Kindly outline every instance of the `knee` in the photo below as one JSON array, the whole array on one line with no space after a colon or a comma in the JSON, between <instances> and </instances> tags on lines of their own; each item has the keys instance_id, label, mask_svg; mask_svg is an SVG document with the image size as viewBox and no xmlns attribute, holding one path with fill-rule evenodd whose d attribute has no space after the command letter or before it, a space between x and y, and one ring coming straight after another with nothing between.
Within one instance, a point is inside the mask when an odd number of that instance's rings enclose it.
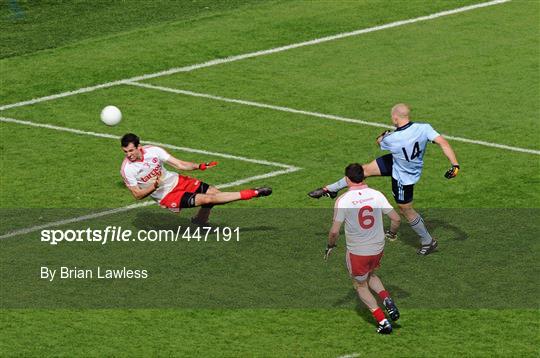
<instances>
[{"instance_id":1,"label":"knee","mask_svg":"<svg viewBox=\"0 0 540 358\"><path fill-rule=\"evenodd\" d=\"M355 287L358 288L366 287L368 286L368 282L369 274L367 274L363 275L353 276L353 282Z\"/></svg>"},{"instance_id":2,"label":"knee","mask_svg":"<svg viewBox=\"0 0 540 358\"><path fill-rule=\"evenodd\" d=\"M206 193L209 194L215 194L220 193L220 190L218 189L214 186L210 186L207 191Z\"/></svg>"},{"instance_id":3,"label":"knee","mask_svg":"<svg viewBox=\"0 0 540 358\"><path fill-rule=\"evenodd\" d=\"M415 211L411 207L407 205L407 206L400 205L399 207L401 214L405 216L405 217L409 217L407 216Z\"/></svg>"},{"instance_id":4,"label":"knee","mask_svg":"<svg viewBox=\"0 0 540 358\"><path fill-rule=\"evenodd\" d=\"M214 203L213 202L213 196L211 195L206 194L202 195L198 195L197 198L197 202L198 206L206 205Z\"/></svg>"}]
</instances>

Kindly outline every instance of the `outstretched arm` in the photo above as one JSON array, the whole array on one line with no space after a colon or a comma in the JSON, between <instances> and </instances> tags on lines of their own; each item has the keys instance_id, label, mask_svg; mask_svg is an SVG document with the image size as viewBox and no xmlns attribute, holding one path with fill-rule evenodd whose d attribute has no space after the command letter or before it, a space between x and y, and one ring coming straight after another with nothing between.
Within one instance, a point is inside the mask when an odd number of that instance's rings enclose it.
<instances>
[{"instance_id":1,"label":"outstretched arm","mask_svg":"<svg viewBox=\"0 0 540 358\"><path fill-rule=\"evenodd\" d=\"M199 164L198 164L191 162L183 161L172 156L170 156L170 158L165 162L168 164L177 169L184 171L190 171L195 170L199 168Z\"/></svg>"},{"instance_id":2,"label":"outstretched arm","mask_svg":"<svg viewBox=\"0 0 540 358\"><path fill-rule=\"evenodd\" d=\"M453 150L448 142L440 135L434 139L434 142L440 145L443 152L453 166L444 174L445 178L450 179L456 177L459 172L460 168L457 159Z\"/></svg>"},{"instance_id":3,"label":"outstretched arm","mask_svg":"<svg viewBox=\"0 0 540 358\"><path fill-rule=\"evenodd\" d=\"M205 170L210 167L216 166L218 163L214 161L213 162L203 163L199 163L201 164L191 162L183 161L172 156L170 156L166 163L177 169L184 171L201 170Z\"/></svg>"},{"instance_id":4,"label":"outstretched arm","mask_svg":"<svg viewBox=\"0 0 540 358\"><path fill-rule=\"evenodd\" d=\"M441 148L443 152L453 166L457 166L459 165L456 157L454 152L452 148L448 142L444 137L440 135L434 139L434 142L438 144Z\"/></svg>"}]
</instances>

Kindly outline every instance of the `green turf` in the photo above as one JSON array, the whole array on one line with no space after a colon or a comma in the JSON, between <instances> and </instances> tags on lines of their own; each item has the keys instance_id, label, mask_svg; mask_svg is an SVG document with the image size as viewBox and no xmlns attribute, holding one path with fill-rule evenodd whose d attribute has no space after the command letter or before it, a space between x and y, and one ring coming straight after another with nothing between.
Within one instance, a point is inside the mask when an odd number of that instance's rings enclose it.
<instances>
[{"instance_id":1,"label":"green turf","mask_svg":"<svg viewBox=\"0 0 540 358\"><path fill-rule=\"evenodd\" d=\"M383 154L371 140L379 134L381 129L337 122L300 115L219 102L129 86L121 86L4 111L6 116L90 131L112 133L119 135L129 131L135 132L144 139L194 148L279 162L304 168L300 171L283 177L268 178L257 183L272 185L280 194L253 205L269 207L299 207L328 206L327 202L310 200L304 193L317 186L339 179L344 167L351 162L367 162ZM539 161L532 155L455 142L454 146L463 169L459 180L449 181L442 176L448 167L448 162L436 145L429 145L425 156L426 168L418 185L415 199L418 207L515 207L537 207L540 202L540 192L529 189L540 181ZM75 162L89 170L96 170L95 180L102 176L120 181L118 169L122 159L122 153L117 143L111 140L84 138L84 142L107 142L106 157L93 169L77 159L78 152L86 149L75 147L64 153L66 162ZM81 141L80 136L43 129L25 129L21 132L16 124L4 124L18 139L15 146L5 148L7 166L16 166L17 157L9 154L25 150L40 155L35 143L26 143L23 132L44 133L46 142L65 137L67 141ZM115 103L125 110L125 121L115 128L108 129L98 120L98 112L111 98L115 98ZM103 207L125 202L125 189L117 185L98 195L85 198L84 206ZM7 180L10 173L3 172L6 182L6 204L13 206L20 202L32 202L37 198L32 192L9 189L21 184ZM391 196L390 183L384 178L368 179L370 185ZM206 173L203 178L214 184L215 176L206 174L214 171L228 173L239 168L224 161L220 167ZM505 187L512 187L512 195L503 200L497 195L470 195L477 192L498 192ZM20 177L40 175L42 167L20 168ZM62 175L75 178L75 183L82 183L87 179L73 170ZM177 152L179 158L203 160L221 159L205 156L191 156ZM512 162L512 175L495 169L503 167ZM60 193L76 198L79 193L67 190ZM47 146L43 151L54 152L54 146ZM243 174L229 177L238 179L248 176ZM100 186L93 188L91 192L103 190ZM74 206L71 200L61 206ZM261 174L269 170L263 168L256 173Z\"/></svg>"},{"instance_id":2,"label":"green turf","mask_svg":"<svg viewBox=\"0 0 540 358\"><path fill-rule=\"evenodd\" d=\"M476 2L469 0L448 2L439 0L427 3L420 0L394 3L391 12L377 0L359 2L289 1L278 4L264 4L242 8L226 16L215 16L192 22L179 21L118 34L112 37L100 37L50 51L26 56L7 58L0 60L2 70L0 95L4 104L105 82L202 62L223 57L280 46L346 31L350 31L394 21L427 14Z\"/></svg>"},{"instance_id":3,"label":"green turf","mask_svg":"<svg viewBox=\"0 0 540 358\"><path fill-rule=\"evenodd\" d=\"M1 123L2 133L13 141L13 145L2 148L3 166L14 168L9 171L3 171L1 175L3 184L2 195L3 208L44 208L86 208L90 207L108 208L131 204L133 197L126 189L120 174L121 165L124 157L118 140L103 138L96 138L41 129ZM270 172L281 168L245 162L233 159L214 157L174 150L166 149L173 155L189 161L203 162L218 159L218 170L209 170L204 173L183 173L187 175L195 175L199 178L215 185L224 184L248 177ZM29 162L29 166L17 166L17 162L22 156ZM45 158L50 161L50 166L31 165L40 162ZM50 188L48 195L43 197L43 187ZM28 138L37 138L39 143L28 142ZM66 150L60 150L55 143L61 143ZM86 160L93 156L92 163ZM102 153L111 153L103 157Z\"/></svg>"},{"instance_id":4,"label":"green turf","mask_svg":"<svg viewBox=\"0 0 540 358\"><path fill-rule=\"evenodd\" d=\"M256 2L252 0L230 0L224 1L196 0L170 1L166 0L150 1L122 1L108 0L86 1L51 1L10 0L0 3L0 58L13 57L31 54L41 50L52 49L97 37L110 36L124 32L158 24L182 21L188 22L207 17L218 16L222 13L232 11L242 6ZM258 4L265 0L257 0Z\"/></svg>"},{"instance_id":5,"label":"green turf","mask_svg":"<svg viewBox=\"0 0 540 358\"><path fill-rule=\"evenodd\" d=\"M328 357L357 353L361 356L420 356L424 357L471 356L535 356L538 352L538 312L534 310L438 310L416 309L408 311L401 326L391 338L374 335L373 327L365 322L367 318L363 310L314 310L89 310L77 311L71 310L37 311L16 310L4 311L0 319L6 339L1 341L3 352L15 351L22 355L40 355L45 351L58 356L73 356L73 346L65 341L77 342L77 348L82 356L204 356L281 357L285 356ZM36 334L21 336L19 325L23 325ZM6 342L14 342L6 347Z\"/></svg>"},{"instance_id":6,"label":"green turf","mask_svg":"<svg viewBox=\"0 0 540 358\"><path fill-rule=\"evenodd\" d=\"M534 149L540 149L537 132L529 130L536 126L540 113L538 109L538 84L540 80L540 32L532 30L540 21L538 3L532 3L507 5L387 30L366 35L288 51L277 54L205 69L158 78L148 81L159 85L228 97L248 100L376 122L389 123L389 104L403 102L412 104L414 117L421 121L428 121L442 133L463 137Z\"/></svg>"},{"instance_id":7,"label":"green turf","mask_svg":"<svg viewBox=\"0 0 540 358\"><path fill-rule=\"evenodd\" d=\"M139 242L77 243L61 242L55 245L40 241L40 232L26 235L25 240L3 240L0 244L0 260L8 265L0 275L1 282L12 293L0 300L1 308L50 307L108 308L115 307L238 308L354 308L357 301L346 274L343 243L328 263L324 263L321 256L328 224L332 216L332 209L233 209L225 207L217 209L211 222L219 227L239 227L239 234L226 242L211 234L206 241L195 237L195 228L191 227L192 240L180 239L176 242ZM527 253L537 251L540 245L535 241L537 209L431 209L423 212L433 235L439 238L441 252L425 259L414 254L418 240L411 228L402 228L400 241L387 245L380 274L402 309L417 308L528 308L539 303L538 269L534 256ZM154 229L179 231L183 234L189 225L189 209L179 218L159 208L147 208L65 226L64 229L103 229L110 225L133 231L132 240L139 233ZM92 280L57 280L50 283L38 277L41 266L49 266L59 271L61 266L93 270ZM97 270L124 268L146 269L150 276L144 280L122 280L115 282L99 280ZM27 222L50 212L63 212L65 217L72 216L71 209L36 209L25 212ZM448 287L455 290L448 300ZM530 299L523 300L523 292L530 294ZM507 288L511 286L520 287L519 291ZM509 220L513 222L512 229L506 225Z\"/></svg>"},{"instance_id":8,"label":"green turf","mask_svg":"<svg viewBox=\"0 0 540 358\"><path fill-rule=\"evenodd\" d=\"M123 85L0 112L1 116L114 135L135 131L145 140L284 163L302 168L297 172L242 185L272 185L274 196L217 209L212 221L219 225L240 226L242 230L241 242L113 245L77 244L53 246L38 242L38 231L0 241L1 356L311 356L332 357L356 353L362 356L537 356L539 343L537 244L540 170L538 156L452 141L463 170L452 182L442 177L449 164L435 144L428 147L422 179L416 188L415 201L441 244L440 252L422 259L414 253L418 238L405 226L400 241L388 244L380 274L402 309L402 319L392 338L375 335L373 321L352 292L343 262L343 236L336 254L324 265L321 256L330 222L332 201L308 199L305 192L340 177L346 163L370 160L381 154L372 141L382 129ZM538 150L540 27L539 2L517 1L434 20L156 79L149 83L388 124L389 107L400 100L412 104L415 118L430 122L442 133ZM2 30L0 103L6 104L105 82L420 16L477 2L473 1L352 2L254 1L208 2L18 2L27 17L15 20L7 2L2 5ZM123 155L116 140L4 123L0 125L2 235L12 230L134 203L118 172ZM152 269L152 279L145 282L64 282L47 284L37 278L40 266L65 264L80 266L138 264ZM192 210L175 215L154 206L63 227L80 228L119 225L135 230L187 226ZM196 176L216 185L278 169L273 167L174 150L170 153L193 162L217 159L221 165ZM124 120L118 127L107 127L99 122L99 111L105 104L115 104L123 110ZM367 183L391 196L387 178L372 178ZM117 22L99 20L125 10L126 16ZM63 21L53 16L59 8Z\"/></svg>"}]
</instances>

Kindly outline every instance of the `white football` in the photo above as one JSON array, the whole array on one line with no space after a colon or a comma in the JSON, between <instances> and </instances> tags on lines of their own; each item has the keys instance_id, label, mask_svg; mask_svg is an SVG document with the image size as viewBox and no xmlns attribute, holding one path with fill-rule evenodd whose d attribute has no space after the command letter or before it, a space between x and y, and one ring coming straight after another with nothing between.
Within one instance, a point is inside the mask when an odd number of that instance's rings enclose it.
<instances>
[{"instance_id":1,"label":"white football","mask_svg":"<svg viewBox=\"0 0 540 358\"><path fill-rule=\"evenodd\" d=\"M116 125L120 122L122 118L122 114L120 110L116 106L111 105L105 106L101 112L101 120L107 125L112 126Z\"/></svg>"}]
</instances>

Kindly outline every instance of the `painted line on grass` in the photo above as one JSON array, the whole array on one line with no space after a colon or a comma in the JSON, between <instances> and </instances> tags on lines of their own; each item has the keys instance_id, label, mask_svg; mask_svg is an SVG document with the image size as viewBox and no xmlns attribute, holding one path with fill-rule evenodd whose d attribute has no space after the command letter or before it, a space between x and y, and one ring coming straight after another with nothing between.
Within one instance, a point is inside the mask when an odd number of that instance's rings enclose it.
<instances>
[{"instance_id":1,"label":"painted line on grass","mask_svg":"<svg viewBox=\"0 0 540 358\"><path fill-rule=\"evenodd\" d=\"M31 233L41 230L54 227L63 226L68 224L81 222L107 216L125 212L132 210L157 204L155 201L146 201L145 202L133 204L126 206L94 213L47 223L20 229L9 232L0 236L0 240ZM222 189L235 186L253 181L290 173L299 170L291 168L290 169L275 171L260 175L253 176L237 180L232 182L216 185L217 188Z\"/></svg>"},{"instance_id":2,"label":"painted line on grass","mask_svg":"<svg viewBox=\"0 0 540 358\"><path fill-rule=\"evenodd\" d=\"M171 145L163 143L147 141L142 142L182 151L209 155L264 165L277 167L285 169L278 170L263 174L252 176L227 183L216 185L217 189L232 187L254 181L291 173L300 170L301 168L294 166L281 163L255 159L227 154ZM113 209L90 214L61 220L21 229L0 235L0 239L4 239L19 235L31 233L40 230L93 219L101 217L115 214L155 204L152 200L135 204ZM104 133L100 133L80 130L71 128L33 122L4 117L0 117L0 122L12 123L72 133L82 135L86 135L95 137L119 140L120 136Z\"/></svg>"},{"instance_id":3,"label":"painted line on grass","mask_svg":"<svg viewBox=\"0 0 540 358\"><path fill-rule=\"evenodd\" d=\"M152 141L140 141L144 144L150 144L176 150L187 152L231 159L253 163L269 166L273 166L283 168L294 171L302 169L297 167L286 164L264 160L250 158L223 153L203 150L186 147L182 147L169 144ZM115 135L81 130L67 127L63 127L49 124L38 123L30 121L4 117L0 117L0 122L13 123L23 125L60 131L83 135L119 140L122 137Z\"/></svg>"},{"instance_id":4,"label":"painted line on grass","mask_svg":"<svg viewBox=\"0 0 540 358\"><path fill-rule=\"evenodd\" d=\"M137 82L127 82L124 84L156 90L178 94L215 100L225 102L273 110L286 112L332 120L389 129L396 129L393 126L351 118L315 112L300 110L282 106L278 106L251 101L236 99L189 91ZM444 134L445 138L450 140L500 149L531 154L540 155L540 151L526 148L515 147L507 145L484 141L448 135Z\"/></svg>"},{"instance_id":5,"label":"painted line on grass","mask_svg":"<svg viewBox=\"0 0 540 358\"><path fill-rule=\"evenodd\" d=\"M114 214L120 213L138 208L145 207L154 204L154 202L146 201L146 202L134 204L123 207L113 209L94 213L86 215L70 218L29 227L12 231L7 233L0 236L0 239L5 239L16 236L26 234L53 227L61 226L66 225L72 223L80 222Z\"/></svg>"},{"instance_id":6,"label":"painted line on grass","mask_svg":"<svg viewBox=\"0 0 540 358\"><path fill-rule=\"evenodd\" d=\"M333 35L279 47L218 59L182 67L174 68L158 72L100 84L60 93L24 101L0 106L0 111L57 99L119 85L132 81L141 81L153 78L170 75L181 72L187 72L202 68L233 62L256 57L268 55L302 47L309 46L336 40L411 24L426 21L490 6L502 4L512 0L495 0L486 2L444 11L428 15L410 19L397 21L381 25Z\"/></svg>"},{"instance_id":7,"label":"painted line on grass","mask_svg":"<svg viewBox=\"0 0 540 358\"><path fill-rule=\"evenodd\" d=\"M360 354L358 353L351 353L353 354L348 354L337 357L338 358L355 358L360 357Z\"/></svg>"}]
</instances>

